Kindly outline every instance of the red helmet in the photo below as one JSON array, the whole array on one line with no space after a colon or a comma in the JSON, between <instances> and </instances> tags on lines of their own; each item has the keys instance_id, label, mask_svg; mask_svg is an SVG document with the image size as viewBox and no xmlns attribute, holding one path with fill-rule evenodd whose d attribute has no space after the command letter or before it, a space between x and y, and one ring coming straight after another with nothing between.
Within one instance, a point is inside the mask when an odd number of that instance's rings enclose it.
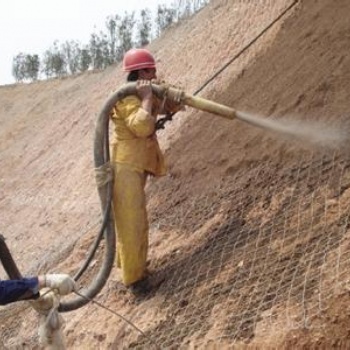
<instances>
[{"instance_id":1,"label":"red helmet","mask_svg":"<svg viewBox=\"0 0 350 350\"><path fill-rule=\"evenodd\" d=\"M127 72L129 72L142 69L152 68L156 68L155 60L151 53L148 50L144 49L137 49L133 48L135 49L131 49L125 53L123 61L123 70Z\"/></svg>"}]
</instances>

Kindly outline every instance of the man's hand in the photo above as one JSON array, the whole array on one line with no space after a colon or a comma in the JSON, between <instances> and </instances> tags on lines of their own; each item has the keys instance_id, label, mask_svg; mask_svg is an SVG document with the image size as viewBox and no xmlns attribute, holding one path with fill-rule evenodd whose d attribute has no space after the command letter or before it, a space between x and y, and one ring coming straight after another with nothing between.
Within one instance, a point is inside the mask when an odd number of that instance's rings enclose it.
<instances>
[{"instance_id":1,"label":"man's hand","mask_svg":"<svg viewBox=\"0 0 350 350\"><path fill-rule=\"evenodd\" d=\"M138 80L136 85L136 89L138 94L141 99L142 100L147 99L151 99L152 97L152 92L151 81L147 80Z\"/></svg>"},{"instance_id":2,"label":"man's hand","mask_svg":"<svg viewBox=\"0 0 350 350\"><path fill-rule=\"evenodd\" d=\"M152 101L153 94L152 92L151 81L147 80L138 80L137 82L136 89L138 94L142 101L141 104L143 109L147 111L151 116L152 112Z\"/></svg>"},{"instance_id":3,"label":"man's hand","mask_svg":"<svg viewBox=\"0 0 350 350\"><path fill-rule=\"evenodd\" d=\"M74 280L68 275L66 274L47 274L49 275L45 275L45 285L46 287L58 290L59 294L62 295L66 295L70 293L76 289L76 284Z\"/></svg>"}]
</instances>

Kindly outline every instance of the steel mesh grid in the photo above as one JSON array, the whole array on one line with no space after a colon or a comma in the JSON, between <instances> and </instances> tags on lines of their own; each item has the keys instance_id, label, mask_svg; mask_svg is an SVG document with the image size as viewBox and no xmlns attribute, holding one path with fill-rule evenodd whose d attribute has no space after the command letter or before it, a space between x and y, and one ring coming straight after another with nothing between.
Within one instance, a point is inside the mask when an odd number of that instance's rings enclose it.
<instances>
[{"instance_id":1,"label":"steel mesh grid","mask_svg":"<svg viewBox=\"0 0 350 350\"><path fill-rule=\"evenodd\" d=\"M173 263L170 269L165 268L168 279L158 292L164 296L164 302L159 306L168 316L165 321L157 325L156 329L149 330L149 334L161 347L172 348L187 346L192 342L200 346L203 340L216 342L225 339L231 343L238 341L246 341L253 337L257 328L263 323L265 328L277 326L281 329L289 329L311 327L309 322L313 317L322 313L323 305L346 280L349 260L342 244L347 231L349 200L342 196L345 188L341 182L348 177L349 163L338 155L323 155L311 154L301 160L298 168L286 169L280 175L286 182L277 181L262 195L250 199L245 196L244 189L233 195L241 211L235 219L229 210L223 215L219 225L212 227L209 236L202 238L204 242L189 251L186 256ZM279 204L279 210L264 221L262 216L251 220L251 213L267 200L274 206L274 198ZM215 199L211 196L209 202L213 203L229 189L231 184L221 184ZM294 182L288 182L287 173L291 171L297 174ZM206 203L200 195L192 202ZM234 184L236 178L227 181ZM140 339L140 346L146 344Z\"/></svg>"}]
</instances>

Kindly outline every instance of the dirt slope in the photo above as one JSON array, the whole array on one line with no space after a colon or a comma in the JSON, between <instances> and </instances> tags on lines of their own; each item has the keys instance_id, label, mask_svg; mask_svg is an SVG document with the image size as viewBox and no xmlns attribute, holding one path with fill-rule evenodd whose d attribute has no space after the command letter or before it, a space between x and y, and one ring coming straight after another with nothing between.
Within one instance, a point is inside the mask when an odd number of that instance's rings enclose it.
<instances>
[{"instance_id":1,"label":"dirt slope","mask_svg":"<svg viewBox=\"0 0 350 350\"><path fill-rule=\"evenodd\" d=\"M315 150L254 128L238 121L229 121L190 109L177 115L175 121L159 134L169 165L169 176L158 180L152 180L148 187L151 233L150 269L165 280L158 291L143 300L136 300L126 292L117 288L118 273L116 269L97 300L127 317L146 333L147 339L109 312L93 304L65 316L67 348L84 349L150 348L155 342L162 348L230 347L239 344L243 347L312 348L344 346L348 335L347 295L349 238L348 219L350 196L349 163L346 151ZM0 231L4 234L21 270L29 274L47 270L73 272L84 257L98 227L100 210L94 182L92 158L92 142L95 118L106 97L124 80L117 65L107 70L59 80L0 87L0 208L1 216ZM346 0L303 1L290 13L203 91L202 96L239 109L278 119L284 115L342 125L349 121L349 49L350 43L348 17L350 5ZM292 2L285 1L234 2L213 0L210 5L193 18L169 30L150 47L159 59L161 77L192 92L236 53ZM36 315L23 304L1 309L1 339L8 348L37 348Z\"/></svg>"}]
</instances>

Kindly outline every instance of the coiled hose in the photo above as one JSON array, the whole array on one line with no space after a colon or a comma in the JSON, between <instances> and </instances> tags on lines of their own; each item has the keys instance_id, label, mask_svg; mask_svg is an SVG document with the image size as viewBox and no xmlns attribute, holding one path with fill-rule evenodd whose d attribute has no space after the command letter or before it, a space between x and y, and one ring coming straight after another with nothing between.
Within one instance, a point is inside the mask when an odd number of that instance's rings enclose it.
<instances>
[{"instance_id":1,"label":"coiled hose","mask_svg":"<svg viewBox=\"0 0 350 350\"><path fill-rule=\"evenodd\" d=\"M93 257L103 236L105 240L105 249L104 258L100 269L92 283L85 290L78 292L83 296L78 296L71 300L61 303L59 309L62 312L74 310L84 305L98 294L107 281L113 267L115 256L116 236L115 232L113 215L111 211L111 206L113 195L113 181L109 181L103 186L98 187L99 194L103 216L104 217L102 226L98 236L97 236L88 256L82 267L74 277L77 281L85 271ZM129 83L124 85L107 99L98 117L95 130L94 149L94 165L97 170L110 162L109 141L109 123L110 113L112 109L118 101L128 96L137 94L136 83ZM166 87L156 85L152 85L152 91L157 97L162 98L166 93Z\"/></svg>"},{"instance_id":2,"label":"coiled hose","mask_svg":"<svg viewBox=\"0 0 350 350\"><path fill-rule=\"evenodd\" d=\"M89 286L80 291L78 296L66 301L62 301L58 309L61 313L75 310L85 305L99 293L107 281L111 272L115 258L116 236L115 232L113 214L111 210L113 194L113 180L109 180L105 185L98 187L98 191L103 215L103 220L101 228L90 250L86 260L73 278L77 281L81 277L89 265L94 256L101 241L104 237L105 245L103 261L100 268L95 277ZM109 141L109 120L110 112L116 103L127 96L137 94L136 83L127 83L109 97L102 108L97 120L94 139L94 161L95 169L99 169L110 162ZM22 276L16 265L2 236L0 234L0 258L7 273L11 279L20 279ZM166 87L156 85L152 85L152 92L159 98L163 98L166 93Z\"/></svg>"}]
</instances>

